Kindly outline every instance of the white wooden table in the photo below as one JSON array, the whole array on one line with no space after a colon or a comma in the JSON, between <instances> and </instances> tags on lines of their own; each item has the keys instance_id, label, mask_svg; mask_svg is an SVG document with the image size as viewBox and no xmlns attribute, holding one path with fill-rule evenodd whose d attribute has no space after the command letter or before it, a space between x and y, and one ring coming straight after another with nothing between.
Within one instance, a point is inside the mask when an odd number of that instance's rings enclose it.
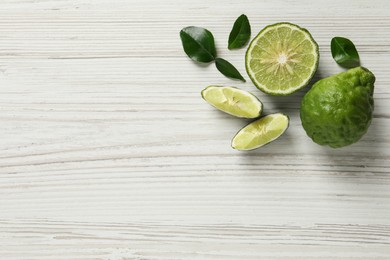
<instances>
[{"instance_id":1,"label":"white wooden table","mask_svg":"<svg viewBox=\"0 0 390 260\"><path fill-rule=\"evenodd\" d=\"M0 8L0 259L130 259L134 260L193 259L361 259L390 259L390 16L390 2L385 0L277 1L213 1L57 0L1 0ZM183 52L179 36L180 28L191 25L206 27L214 33L219 55L235 64L248 80L244 67L244 50L227 51L227 38L234 20L242 13L248 14L254 35L267 24L282 21L289 21L308 28L321 47L320 67L315 80L342 71L331 58L329 42L333 36L345 36L355 41L364 65L374 72L377 77L375 96L376 107L372 124L367 134L360 142L345 148L336 150L316 145L306 135L300 124L299 105L305 90L288 97L270 97L255 89L251 82L238 83L222 76L213 65L201 67L191 62ZM284 112L291 117L290 128L280 139L258 151L242 153L230 148L230 140L237 130L248 122L217 112L200 98L200 90L209 84L232 85L254 92L265 104L265 113Z\"/></svg>"}]
</instances>

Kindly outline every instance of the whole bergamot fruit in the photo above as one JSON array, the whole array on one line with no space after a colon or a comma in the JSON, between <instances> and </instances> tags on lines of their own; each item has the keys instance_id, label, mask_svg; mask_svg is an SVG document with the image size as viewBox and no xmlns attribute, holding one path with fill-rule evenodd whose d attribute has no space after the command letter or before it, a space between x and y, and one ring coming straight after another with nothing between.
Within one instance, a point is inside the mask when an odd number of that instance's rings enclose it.
<instances>
[{"instance_id":1,"label":"whole bergamot fruit","mask_svg":"<svg viewBox=\"0 0 390 260\"><path fill-rule=\"evenodd\" d=\"M303 127L308 135L315 142L321 145L327 145L334 148L346 146L356 142L366 133L370 125L374 108L374 102L373 97L375 77L368 69L362 67L358 67L349 70L318 81L313 86L305 95L302 101L301 106L300 115Z\"/></svg>"}]
</instances>

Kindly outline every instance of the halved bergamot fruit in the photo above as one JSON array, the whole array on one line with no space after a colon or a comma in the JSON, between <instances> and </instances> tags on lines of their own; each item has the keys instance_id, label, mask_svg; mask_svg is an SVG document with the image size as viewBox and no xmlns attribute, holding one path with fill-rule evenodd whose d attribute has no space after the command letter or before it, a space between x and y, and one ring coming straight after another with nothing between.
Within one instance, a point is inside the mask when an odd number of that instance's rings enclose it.
<instances>
[{"instance_id":1,"label":"halved bergamot fruit","mask_svg":"<svg viewBox=\"0 0 390 260\"><path fill-rule=\"evenodd\" d=\"M259 117L262 111L262 103L258 99L258 98L249 92L234 87L212 86L207 86L201 93L203 99L216 108L231 115L238 117L245 118L254 118Z\"/></svg>"},{"instance_id":2,"label":"halved bergamot fruit","mask_svg":"<svg viewBox=\"0 0 390 260\"><path fill-rule=\"evenodd\" d=\"M260 147L271 142L276 139L285 132L289 125L289 119L286 115L279 113L274 113L261 118L249 124L240 130L234 137L231 144L232 148L239 150L252 150Z\"/></svg>"},{"instance_id":3,"label":"halved bergamot fruit","mask_svg":"<svg viewBox=\"0 0 390 260\"><path fill-rule=\"evenodd\" d=\"M246 69L249 76L257 88L266 93L273 95L288 95L306 86L314 75L317 69L319 60L319 50L318 45L307 30L300 27L294 24L284 22L267 26L254 38L250 44L246 53Z\"/></svg>"}]
</instances>

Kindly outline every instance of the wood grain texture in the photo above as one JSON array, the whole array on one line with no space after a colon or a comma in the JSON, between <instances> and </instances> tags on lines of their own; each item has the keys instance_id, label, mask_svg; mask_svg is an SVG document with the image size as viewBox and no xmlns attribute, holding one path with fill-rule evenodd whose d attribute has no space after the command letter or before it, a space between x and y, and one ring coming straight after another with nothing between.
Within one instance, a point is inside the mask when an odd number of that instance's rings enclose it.
<instances>
[{"instance_id":1,"label":"wood grain texture","mask_svg":"<svg viewBox=\"0 0 390 260\"><path fill-rule=\"evenodd\" d=\"M155 260L178 259L390 259L390 62L390 2L383 0L305 1L197 1L57 0L1 0L0 8L0 259L110 259ZM364 65L377 75L374 119L368 132L361 141L351 146L336 150L316 145L308 138L300 125L299 102L307 89L287 97L271 97L257 91L252 84L232 81L219 74L213 65L199 66L190 61L183 53L178 33L182 27L193 25L206 27L214 33L219 55L231 62L244 73L244 50L227 51L227 38L233 22L242 12L248 15L254 33L268 24L280 21L291 21L309 29L320 46L321 55L320 68L314 80L342 71L331 58L329 41L335 35L351 38L356 45ZM241 153L230 148L231 137L247 122L216 111L200 98L200 90L209 84L234 85L253 92L264 102L265 113L284 112L291 117L290 128L281 138L262 149Z\"/></svg>"}]
</instances>

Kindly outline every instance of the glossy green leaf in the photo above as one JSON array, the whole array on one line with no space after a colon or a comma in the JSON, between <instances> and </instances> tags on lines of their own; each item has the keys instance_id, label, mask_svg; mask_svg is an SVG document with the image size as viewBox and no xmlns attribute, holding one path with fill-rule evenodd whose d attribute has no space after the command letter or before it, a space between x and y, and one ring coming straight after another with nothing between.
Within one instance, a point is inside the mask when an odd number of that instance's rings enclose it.
<instances>
[{"instance_id":1,"label":"glossy green leaf","mask_svg":"<svg viewBox=\"0 0 390 260\"><path fill-rule=\"evenodd\" d=\"M251 33L251 29L249 21L246 15L242 14L242 15L238 17L234 24L229 36L228 45L228 49L235 49L243 47L249 40L250 38Z\"/></svg>"},{"instance_id":2,"label":"glossy green leaf","mask_svg":"<svg viewBox=\"0 0 390 260\"><path fill-rule=\"evenodd\" d=\"M211 32L204 28L191 26L184 28L180 31L180 36L185 53L193 60L199 62L208 63L214 60L216 56L216 51L215 47L214 38Z\"/></svg>"},{"instance_id":3,"label":"glossy green leaf","mask_svg":"<svg viewBox=\"0 0 390 260\"><path fill-rule=\"evenodd\" d=\"M245 80L238 70L230 63L227 61L221 58L216 58L215 61L216 66L219 71L224 75L227 77L240 80L244 82L245 82Z\"/></svg>"},{"instance_id":4,"label":"glossy green leaf","mask_svg":"<svg viewBox=\"0 0 390 260\"><path fill-rule=\"evenodd\" d=\"M356 67L360 65L360 62L359 55L354 44L349 39L342 37L334 37L331 41L331 49L332 55L335 61L341 66L347 68L351 68Z\"/></svg>"}]
</instances>

